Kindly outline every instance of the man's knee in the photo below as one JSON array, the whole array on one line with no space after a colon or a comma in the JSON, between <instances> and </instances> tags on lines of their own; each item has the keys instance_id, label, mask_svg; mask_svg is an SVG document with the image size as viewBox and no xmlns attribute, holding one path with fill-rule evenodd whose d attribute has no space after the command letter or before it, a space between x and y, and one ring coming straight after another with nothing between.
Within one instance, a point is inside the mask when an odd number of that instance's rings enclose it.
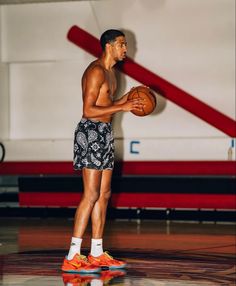
<instances>
[{"instance_id":1,"label":"man's knee","mask_svg":"<svg viewBox=\"0 0 236 286\"><path fill-rule=\"evenodd\" d=\"M99 191L93 190L91 191L85 195L84 194L84 198L88 201L90 205L94 205L97 201L99 198Z\"/></svg>"},{"instance_id":2,"label":"man's knee","mask_svg":"<svg viewBox=\"0 0 236 286\"><path fill-rule=\"evenodd\" d=\"M102 196L105 200L109 200L111 196L111 189L106 189L108 190L104 190L101 192Z\"/></svg>"}]
</instances>

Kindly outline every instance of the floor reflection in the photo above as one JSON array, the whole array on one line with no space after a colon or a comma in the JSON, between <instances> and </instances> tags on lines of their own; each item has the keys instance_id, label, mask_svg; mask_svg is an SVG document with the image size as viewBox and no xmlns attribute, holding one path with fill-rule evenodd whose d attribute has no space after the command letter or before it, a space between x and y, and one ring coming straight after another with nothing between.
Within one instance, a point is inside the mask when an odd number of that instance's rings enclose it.
<instances>
[{"instance_id":1,"label":"floor reflection","mask_svg":"<svg viewBox=\"0 0 236 286\"><path fill-rule=\"evenodd\" d=\"M170 286L175 285L210 285L214 286L221 285L235 285L235 260L233 255L188 253L154 250L150 252L128 250L124 251L112 250L116 257L124 259L128 262L128 266L126 270L105 270L98 274L91 274L87 275L63 273L60 270L60 264L63 258L63 251L59 250L45 251L40 251L11 254L5 255L1 257L2 263L2 285L31 285L35 286L44 285L86 286L89 285L93 286L112 285L122 286L133 285L145 285L149 286L160 285Z\"/></svg>"},{"instance_id":2,"label":"floor reflection","mask_svg":"<svg viewBox=\"0 0 236 286\"><path fill-rule=\"evenodd\" d=\"M108 227L105 234L106 245L108 245L113 257L127 261L128 265L125 271L119 270L113 271L105 270L98 274L83 275L63 273L60 269L64 257L67 253L71 229L71 225L66 226L65 220L36 220L0 221L0 286L7 286L97 286L105 286L109 285L116 286L187 286L236 286L235 251L235 225L212 225L177 223L170 224L167 229L164 222L142 222L139 226L134 222L112 222ZM86 242L83 248L83 254L88 255L90 238L88 232L85 237Z\"/></svg>"}]
</instances>

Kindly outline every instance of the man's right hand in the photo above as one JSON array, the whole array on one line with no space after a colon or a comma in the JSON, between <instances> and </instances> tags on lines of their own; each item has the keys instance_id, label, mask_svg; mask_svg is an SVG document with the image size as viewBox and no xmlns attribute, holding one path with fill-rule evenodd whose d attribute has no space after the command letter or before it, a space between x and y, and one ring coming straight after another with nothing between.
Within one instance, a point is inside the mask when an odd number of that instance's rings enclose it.
<instances>
[{"instance_id":1,"label":"man's right hand","mask_svg":"<svg viewBox=\"0 0 236 286\"><path fill-rule=\"evenodd\" d=\"M145 105L145 99L138 98L134 98L136 99L128 100L123 104L122 109L122 110L126 112L130 111L135 110L141 111Z\"/></svg>"}]
</instances>

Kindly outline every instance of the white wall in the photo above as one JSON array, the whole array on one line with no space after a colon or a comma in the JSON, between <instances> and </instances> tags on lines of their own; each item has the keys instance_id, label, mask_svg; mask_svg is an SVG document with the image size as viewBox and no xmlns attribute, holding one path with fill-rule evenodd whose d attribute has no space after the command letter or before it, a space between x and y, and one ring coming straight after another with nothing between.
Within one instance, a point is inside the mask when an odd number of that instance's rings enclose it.
<instances>
[{"instance_id":1,"label":"white wall","mask_svg":"<svg viewBox=\"0 0 236 286\"><path fill-rule=\"evenodd\" d=\"M72 156L73 133L75 126L80 119L82 106L80 80L84 69L94 58L65 39L71 25L77 25L97 37L106 29L113 27L125 29L129 45L129 56L139 63L206 103L232 118L236 118L235 103L235 53L235 37L234 0L151 0L147 1L141 0L107 0L58 3L13 5L1 6L1 50L0 81L4 83L0 88L0 139L4 141L7 151L5 160L71 160ZM174 104L157 95L158 109L153 115L141 119L129 113L117 115L114 121L115 133L117 139L117 156L126 160L225 160L231 140L222 132ZM120 75L119 95L138 83L127 76ZM139 141L134 145L135 153L129 152L133 141ZM5 96L8 84L8 67L9 69L9 88L8 97Z\"/></svg>"},{"instance_id":2,"label":"white wall","mask_svg":"<svg viewBox=\"0 0 236 286\"><path fill-rule=\"evenodd\" d=\"M9 89L8 91L9 83L9 73L8 64L2 62L2 55L0 58L0 141L4 139L8 139L9 137ZM2 9L0 5L0 56L2 53Z\"/></svg>"},{"instance_id":3,"label":"white wall","mask_svg":"<svg viewBox=\"0 0 236 286\"><path fill-rule=\"evenodd\" d=\"M3 65L0 61L0 140L9 138L9 105L8 86L8 65L4 64Z\"/></svg>"}]
</instances>

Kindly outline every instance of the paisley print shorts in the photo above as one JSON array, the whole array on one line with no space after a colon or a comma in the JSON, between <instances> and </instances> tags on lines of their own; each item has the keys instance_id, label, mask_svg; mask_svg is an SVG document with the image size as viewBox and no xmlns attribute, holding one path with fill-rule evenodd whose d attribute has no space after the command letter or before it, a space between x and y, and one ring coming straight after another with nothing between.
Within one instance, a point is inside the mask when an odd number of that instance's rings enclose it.
<instances>
[{"instance_id":1,"label":"paisley print shorts","mask_svg":"<svg viewBox=\"0 0 236 286\"><path fill-rule=\"evenodd\" d=\"M112 123L106 123L97 121L93 121L85 118L82 118L78 124L75 131L74 142L74 154L73 165L75 170L80 170L83 168L87 168L99 170L113 169L114 165L114 141L112 127Z\"/></svg>"}]
</instances>

